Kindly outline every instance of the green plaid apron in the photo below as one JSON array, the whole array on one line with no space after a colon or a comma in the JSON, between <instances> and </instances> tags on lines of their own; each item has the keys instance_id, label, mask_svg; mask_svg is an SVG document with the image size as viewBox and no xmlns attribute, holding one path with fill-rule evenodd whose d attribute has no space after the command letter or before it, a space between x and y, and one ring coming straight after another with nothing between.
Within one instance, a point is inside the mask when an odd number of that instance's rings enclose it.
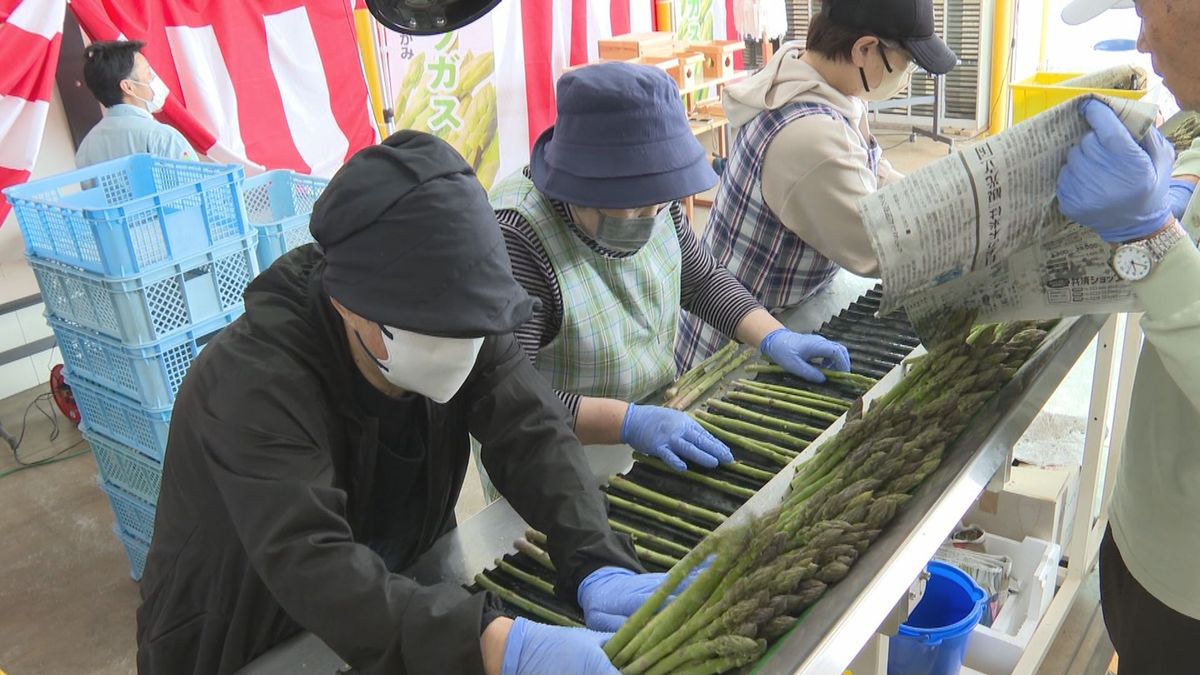
<instances>
[{"instance_id":1,"label":"green plaid apron","mask_svg":"<svg viewBox=\"0 0 1200 675\"><path fill-rule=\"evenodd\" d=\"M549 199L536 190L531 181L519 171L492 188L490 196L495 210L515 210L531 225L547 253L561 291L564 317L558 335L538 353L537 365L558 391L637 402L671 381L675 374L673 355L681 293L681 255L677 235L670 223L660 221L648 242L635 254L621 258L608 258L591 250L556 213Z\"/></svg>"}]
</instances>

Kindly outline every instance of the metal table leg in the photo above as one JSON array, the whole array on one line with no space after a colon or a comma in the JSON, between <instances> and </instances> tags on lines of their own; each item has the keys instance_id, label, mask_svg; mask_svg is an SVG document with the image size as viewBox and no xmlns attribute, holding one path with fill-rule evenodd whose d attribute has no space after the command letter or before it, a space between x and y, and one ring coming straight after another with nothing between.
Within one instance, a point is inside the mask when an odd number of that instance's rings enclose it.
<instances>
[{"instance_id":1,"label":"metal table leg","mask_svg":"<svg viewBox=\"0 0 1200 675\"><path fill-rule=\"evenodd\" d=\"M934 83L934 97L932 123L930 130L913 126L910 140L915 141L917 136L923 136L948 145L948 152L953 152L955 148L955 139L942 133L942 125L944 114L944 100L945 92L944 75L933 75Z\"/></svg>"}]
</instances>

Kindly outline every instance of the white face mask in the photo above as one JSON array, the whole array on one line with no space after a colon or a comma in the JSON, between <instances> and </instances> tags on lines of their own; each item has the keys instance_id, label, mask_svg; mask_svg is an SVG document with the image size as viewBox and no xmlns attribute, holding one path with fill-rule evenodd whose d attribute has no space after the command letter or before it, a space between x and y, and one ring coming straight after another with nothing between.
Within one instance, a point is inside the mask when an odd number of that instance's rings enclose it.
<instances>
[{"instance_id":1,"label":"white face mask","mask_svg":"<svg viewBox=\"0 0 1200 675\"><path fill-rule=\"evenodd\" d=\"M880 45L880 56L884 64L884 72L883 77L879 84L873 87L867 85L865 71L862 74L865 91L862 97L869 101L887 101L903 91L909 86L915 65L910 61L902 68L897 64L892 64Z\"/></svg>"},{"instance_id":2,"label":"white face mask","mask_svg":"<svg viewBox=\"0 0 1200 675\"><path fill-rule=\"evenodd\" d=\"M139 96L131 94L136 98L146 104L147 110L151 113L156 113L161 111L170 92L168 87L155 75L148 83L144 83L137 80L130 79L130 81L143 86L149 87L152 93L152 97L148 100Z\"/></svg>"},{"instance_id":3,"label":"white face mask","mask_svg":"<svg viewBox=\"0 0 1200 675\"><path fill-rule=\"evenodd\" d=\"M369 350L365 350L375 361L385 379L395 386L424 396L440 404L449 401L460 389L473 368L485 338L474 338L466 339L429 336L380 325L387 354L386 360L375 359Z\"/></svg>"}]
</instances>

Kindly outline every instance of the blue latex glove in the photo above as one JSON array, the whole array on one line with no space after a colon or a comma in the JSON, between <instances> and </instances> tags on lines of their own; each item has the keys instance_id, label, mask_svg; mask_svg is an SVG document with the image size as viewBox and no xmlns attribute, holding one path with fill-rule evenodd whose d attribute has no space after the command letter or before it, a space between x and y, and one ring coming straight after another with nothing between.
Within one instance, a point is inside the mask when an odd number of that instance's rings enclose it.
<instances>
[{"instance_id":1,"label":"blue latex glove","mask_svg":"<svg viewBox=\"0 0 1200 675\"><path fill-rule=\"evenodd\" d=\"M819 360L821 366L829 370L850 371L850 358L847 349L842 345L817 335L796 333L785 328L780 328L767 335L761 342L760 351L775 363L795 375L811 382L822 383L826 378L810 361Z\"/></svg>"},{"instance_id":2,"label":"blue latex glove","mask_svg":"<svg viewBox=\"0 0 1200 675\"><path fill-rule=\"evenodd\" d=\"M559 675L566 673L581 675L620 675L603 651L602 647L612 634L574 627L548 626L517 617L506 640L500 675Z\"/></svg>"},{"instance_id":3,"label":"blue latex glove","mask_svg":"<svg viewBox=\"0 0 1200 675\"><path fill-rule=\"evenodd\" d=\"M1168 193L1171 204L1171 211L1177 220L1181 220L1183 217L1195 191L1196 184L1184 180L1172 179L1169 186Z\"/></svg>"},{"instance_id":4,"label":"blue latex glove","mask_svg":"<svg viewBox=\"0 0 1200 675\"><path fill-rule=\"evenodd\" d=\"M1058 177L1057 188L1060 209L1067 218L1095 230L1108 243L1119 243L1147 237L1164 227L1171 215L1171 201L1168 193L1175 154L1173 146L1154 128L1139 145L1108 105L1089 98L1079 108L1092 128L1068 154L1068 161Z\"/></svg>"},{"instance_id":5,"label":"blue latex glove","mask_svg":"<svg viewBox=\"0 0 1200 675\"><path fill-rule=\"evenodd\" d=\"M662 407L629 404L622 426L620 440L638 451L659 459L675 470L681 471L687 468L687 462L714 469L719 463L728 463L734 460L728 447L705 430L691 418L682 412Z\"/></svg>"},{"instance_id":6,"label":"blue latex glove","mask_svg":"<svg viewBox=\"0 0 1200 675\"><path fill-rule=\"evenodd\" d=\"M667 577L666 573L637 573L620 567L603 567L591 573L581 582L577 592L577 600L584 611L585 623L589 629L614 632L655 592ZM711 558L693 570L668 598L668 603L686 589L698 575L711 564Z\"/></svg>"}]
</instances>

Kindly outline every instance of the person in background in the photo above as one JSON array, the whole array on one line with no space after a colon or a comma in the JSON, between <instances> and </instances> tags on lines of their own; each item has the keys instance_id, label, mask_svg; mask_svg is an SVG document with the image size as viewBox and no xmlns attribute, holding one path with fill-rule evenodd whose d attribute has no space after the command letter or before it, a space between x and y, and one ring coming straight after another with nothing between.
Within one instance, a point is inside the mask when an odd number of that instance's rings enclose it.
<instances>
[{"instance_id":1,"label":"person in background","mask_svg":"<svg viewBox=\"0 0 1200 675\"><path fill-rule=\"evenodd\" d=\"M707 248L771 313L798 306L827 284L841 267L864 278L878 275L876 256L857 211L858 200L903 177L886 160L867 123L867 102L888 100L905 89L917 64L929 73L945 74L956 64L956 56L934 32L933 0L829 0L811 20L805 46L789 42L758 73L725 89L723 107L737 133L702 240ZM722 339L699 316L688 314L681 323L675 359L679 368L687 369L719 348Z\"/></svg>"},{"instance_id":2,"label":"person in background","mask_svg":"<svg viewBox=\"0 0 1200 675\"><path fill-rule=\"evenodd\" d=\"M580 603L589 627L612 631L656 589L664 575L643 574L627 537L611 532L603 500L562 405L510 333L529 319L534 302L515 280L485 192L468 165L448 144L429 135L405 130L354 155L336 174L313 208L311 228L316 244L296 248L260 275L247 288L245 313L210 342L190 368L174 405L153 538L140 587L142 601L137 613L138 669L143 674L232 673L293 634L309 629L361 674L619 675L601 650L606 633L507 619L491 594L472 594L454 582L424 586L401 573L455 524L454 510L470 458L468 432L484 442L483 461L501 491L524 520L549 536L548 551L558 571L556 588L563 601Z\"/></svg>"},{"instance_id":3,"label":"person in background","mask_svg":"<svg viewBox=\"0 0 1200 675\"><path fill-rule=\"evenodd\" d=\"M1200 638L1200 529L1194 520L1200 511L1200 276L1200 252L1195 243L1200 231L1200 209L1194 201L1185 209L1182 226L1174 214L1171 183L1175 154L1172 146L1155 128L1139 143L1107 105L1088 99L1080 108L1091 129L1070 152L1057 184L1060 208L1067 217L1094 230L1114 247L1113 266L1118 275L1129 281L1145 312L1141 324L1145 335L1136 374L1124 445L1108 515L1110 523L1100 547L1100 593L1104 619L1124 675L1197 672L1195 649ZM1142 22L1137 48L1152 55L1155 67L1184 110L1200 111L1200 61L1194 56L1193 37L1200 33L1200 4L1192 0L1137 0L1136 6ZM1062 12L1066 23L1083 23L1111 7L1132 5L1118 0L1076 0Z\"/></svg>"},{"instance_id":4,"label":"person in background","mask_svg":"<svg viewBox=\"0 0 1200 675\"><path fill-rule=\"evenodd\" d=\"M529 166L492 186L491 195L517 279L542 305L515 333L530 358L552 384L575 417L575 431L584 444L626 443L680 471L690 464L710 468L733 459L729 449L681 411L636 403L672 382L676 375L673 348L681 305L710 323L722 334L759 347L766 356L798 376L820 383L825 377L811 362L818 361L837 370L849 370L849 357L845 347L815 335L802 335L783 328L696 240L678 200L710 189L717 179L707 163L705 151L692 134L675 82L659 68L621 63L596 64L564 74L557 85L557 122L536 141Z\"/></svg>"},{"instance_id":5,"label":"person in background","mask_svg":"<svg viewBox=\"0 0 1200 675\"><path fill-rule=\"evenodd\" d=\"M85 51L84 80L89 89L105 109L103 118L86 134L76 154L76 164L80 168L133 154L146 153L169 159L195 160L199 157L179 131L154 119L153 114L161 110L170 92L164 83L158 78L141 52L144 43L137 41L92 42Z\"/></svg>"}]
</instances>

